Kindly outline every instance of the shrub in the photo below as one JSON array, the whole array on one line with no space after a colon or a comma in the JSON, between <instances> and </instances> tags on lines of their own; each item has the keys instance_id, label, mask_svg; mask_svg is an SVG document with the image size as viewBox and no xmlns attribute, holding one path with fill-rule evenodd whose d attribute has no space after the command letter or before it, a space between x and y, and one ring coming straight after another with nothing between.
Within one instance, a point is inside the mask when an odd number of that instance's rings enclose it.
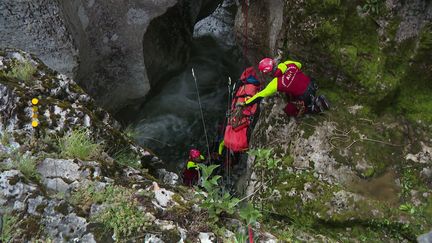
<instances>
[{"instance_id":1,"label":"shrub","mask_svg":"<svg viewBox=\"0 0 432 243\"><path fill-rule=\"evenodd\" d=\"M71 197L71 203L77 205L90 205L94 203L102 204L106 206L103 210L92 217L91 221L103 224L107 230L111 230L115 233L117 241L121 240L125 240L125 237L129 237L145 230L151 223L150 219L146 216L144 212L138 208L138 203L133 198L133 194L132 190L119 186L111 185L99 190L93 182L86 187L82 187L78 191L73 193Z\"/></svg>"},{"instance_id":2,"label":"shrub","mask_svg":"<svg viewBox=\"0 0 432 243\"><path fill-rule=\"evenodd\" d=\"M209 217L212 223L216 223L219 219L219 217L222 213L233 214L237 205L241 201L237 198L233 197L228 193L221 190L222 186L217 181L222 177L218 175L210 177L213 172L219 165L214 165L206 166L202 164L198 164L199 167L202 173L202 185L207 193L206 197L204 191L197 189L199 194L203 199L201 207L206 208L209 214Z\"/></svg>"},{"instance_id":3,"label":"shrub","mask_svg":"<svg viewBox=\"0 0 432 243\"><path fill-rule=\"evenodd\" d=\"M16 234L18 234L16 228L16 226L18 222L18 218L17 216L13 216L9 214L4 214L2 217L2 229L0 233L0 242L12 242L15 235Z\"/></svg>"},{"instance_id":4,"label":"shrub","mask_svg":"<svg viewBox=\"0 0 432 243\"><path fill-rule=\"evenodd\" d=\"M114 155L114 158L117 163L121 165L128 166L138 169L141 167L139 160L133 152L129 150L125 149L123 149Z\"/></svg>"},{"instance_id":5,"label":"shrub","mask_svg":"<svg viewBox=\"0 0 432 243\"><path fill-rule=\"evenodd\" d=\"M10 77L16 78L20 80L22 80L26 82L30 81L33 75L35 74L36 70L36 69L30 62L26 61L25 62L19 63L17 64L12 66L11 69L6 75Z\"/></svg>"},{"instance_id":6,"label":"shrub","mask_svg":"<svg viewBox=\"0 0 432 243\"><path fill-rule=\"evenodd\" d=\"M102 151L102 144L94 143L90 138L85 129L79 129L73 131L69 134L64 136L64 137L59 139L59 146L62 156L69 158L78 158L82 160L88 160L97 157Z\"/></svg>"}]
</instances>

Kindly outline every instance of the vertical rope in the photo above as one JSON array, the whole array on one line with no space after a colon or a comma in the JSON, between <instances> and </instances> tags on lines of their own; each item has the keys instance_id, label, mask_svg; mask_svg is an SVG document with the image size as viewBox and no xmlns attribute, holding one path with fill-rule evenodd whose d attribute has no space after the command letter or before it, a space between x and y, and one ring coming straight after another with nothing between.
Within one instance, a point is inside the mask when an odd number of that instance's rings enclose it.
<instances>
[{"instance_id":1,"label":"vertical rope","mask_svg":"<svg viewBox=\"0 0 432 243\"><path fill-rule=\"evenodd\" d=\"M247 58L248 40L248 12L249 0L244 0L243 2L244 8L243 13L245 17L244 28L244 36L243 53L245 61L245 67L247 62Z\"/></svg>"},{"instance_id":2,"label":"vertical rope","mask_svg":"<svg viewBox=\"0 0 432 243\"><path fill-rule=\"evenodd\" d=\"M193 67L192 69L192 75L194 79L196 89L198 100L201 116L202 123L205 135L206 142L207 146L207 150L208 154L207 153L208 159L210 155L209 142L206 127L204 118L202 106L200 98L199 91L197 83L197 80L194 71Z\"/></svg>"}]
</instances>

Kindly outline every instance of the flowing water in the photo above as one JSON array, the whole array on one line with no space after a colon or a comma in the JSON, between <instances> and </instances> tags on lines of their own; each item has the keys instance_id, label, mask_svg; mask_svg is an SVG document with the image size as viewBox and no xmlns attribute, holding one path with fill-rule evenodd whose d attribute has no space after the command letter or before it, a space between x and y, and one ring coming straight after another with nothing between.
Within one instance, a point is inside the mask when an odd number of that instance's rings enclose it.
<instances>
[{"instance_id":1,"label":"flowing water","mask_svg":"<svg viewBox=\"0 0 432 243\"><path fill-rule=\"evenodd\" d=\"M178 75L167 81L157 94L153 94L151 98L144 104L133 125L138 143L153 150L165 163L169 170L176 172L183 167L190 148L197 148L204 153L207 149L204 129L202 123L198 95L191 71L192 67L195 72L202 108L210 145L211 146L216 136L218 124L223 123L228 102L227 98L228 88L228 77L232 77L234 83L243 69L243 63L233 50L228 51L221 49L212 38L201 38L194 41L193 49L190 60L185 69Z\"/></svg>"}]
</instances>

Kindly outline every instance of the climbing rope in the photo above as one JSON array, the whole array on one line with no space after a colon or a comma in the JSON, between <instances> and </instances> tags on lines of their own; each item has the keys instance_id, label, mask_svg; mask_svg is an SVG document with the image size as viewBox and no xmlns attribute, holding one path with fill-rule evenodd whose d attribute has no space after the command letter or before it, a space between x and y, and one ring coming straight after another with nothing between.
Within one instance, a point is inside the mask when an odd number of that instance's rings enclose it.
<instances>
[{"instance_id":1,"label":"climbing rope","mask_svg":"<svg viewBox=\"0 0 432 243\"><path fill-rule=\"evenodd\" d=\"M243 51L245 66L247 65L247 61L248 37L248 14L249 0L244 0L243 2L244 7L242 7L242 9L244 8L243 13L245 17L244 24L244 40Z\"/></svg>"},{"instance_id":2,"label":"climbing rope","mask_svg":"<svg viewBox=\"0 0 432 243\"><path fill-rule=\"evenodd\" d=\"M209 142L207 133L206 126L204 118L202 106L200 98L199 89L198 90L197 80L194 71L193 67L192 70L192 74L195 84L197 95L200 111L203 128L204 130L207 147L207 149L208 155L207 153L208 158L210 157L210 153Z\"/></svg>"}]
</instances>

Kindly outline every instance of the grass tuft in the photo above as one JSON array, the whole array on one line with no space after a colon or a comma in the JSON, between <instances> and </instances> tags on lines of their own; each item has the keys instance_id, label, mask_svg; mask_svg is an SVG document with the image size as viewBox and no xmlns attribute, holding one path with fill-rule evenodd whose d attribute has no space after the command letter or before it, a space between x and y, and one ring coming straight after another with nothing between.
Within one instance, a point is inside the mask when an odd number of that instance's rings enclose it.
<instances>
[{"instance_id":1,"label":"grass tuft","mask_svg":"<svg viewBox=\"0 0 432 243\"><path fill-rule=\"evenodd\" d=\"M70 158L78 158L82 160L87 160L96 158L101 153L103 149L101 144L93 142L87 133L87 131L83 129L79 129L73 131L69 134L59 139L59 146L61 155Z\"/></svg>"},{"instance_id":2,"label":"grass tuft","mask_svg":"<svg viewBox=\"0 0 432 243\"><path fill-rule=\"evenodd\" d=\"M20 171L27 179L34 179L38 181L40 180L40 175L36 167L36 160L33 158L29 156L25 155L17 155L17 156L13 163L13 167L14 167Z\"/></svg>"},{"instance_id":3,"label":"grass tuft","mask_svg":"<svg viewBox=\"0 0 432 243\"><path fill-rule=\"evenodd\" d=\"M26 82L30 81L37 69L29 62L27 61L20 63L11 67L11 69L6 75L10 77L16 78L20 80L22 80Z\"/></svg>"},{"instance_id":4,"label":"grass tuft","mask_svg":"<svg viewBox=\"0 0 432 243\"><path fill-rule=\"evenodd\" d=\"M94 222L104 225L106 230L111 230L115 233L117 242L118 241L124 240L125 237L131 237L141 232L145 232L146 228L151 227L151 222L147 215L141 210L139 208L139 204L134 198L132 190L120 186L110 185L102 189L98 188L95 183L91 183L86 187L84 187L73 193L71 199L71 203L85 208L95 203L105 205L105 208L93 216L91 220Z\"/></svg>"},{"instance_id":5,"label":"grass tuft","mask_svg":"<svg viewBox=\"0 0 432 243\"><path fill-rule=\"evenodd\" d=\"M115 154L114 157L115 160L118 164L131 167L136 169L140 169L141 166L139 161L135 154L131 151L126 149L124 149Z\"/></svg>"},{"instance_id":6,"label":"grass tuft","mask_svg":"<svg viewBox=\"0 0 432 243\"><path fill-rule=\"evenodd\" d=\"M9 214L4 214L2 217L2 229L0 233L0 242L12 242L14 237L17 232L16 227L19 221L17 216L13 216Z\"/></svg>"}]
</instances>

